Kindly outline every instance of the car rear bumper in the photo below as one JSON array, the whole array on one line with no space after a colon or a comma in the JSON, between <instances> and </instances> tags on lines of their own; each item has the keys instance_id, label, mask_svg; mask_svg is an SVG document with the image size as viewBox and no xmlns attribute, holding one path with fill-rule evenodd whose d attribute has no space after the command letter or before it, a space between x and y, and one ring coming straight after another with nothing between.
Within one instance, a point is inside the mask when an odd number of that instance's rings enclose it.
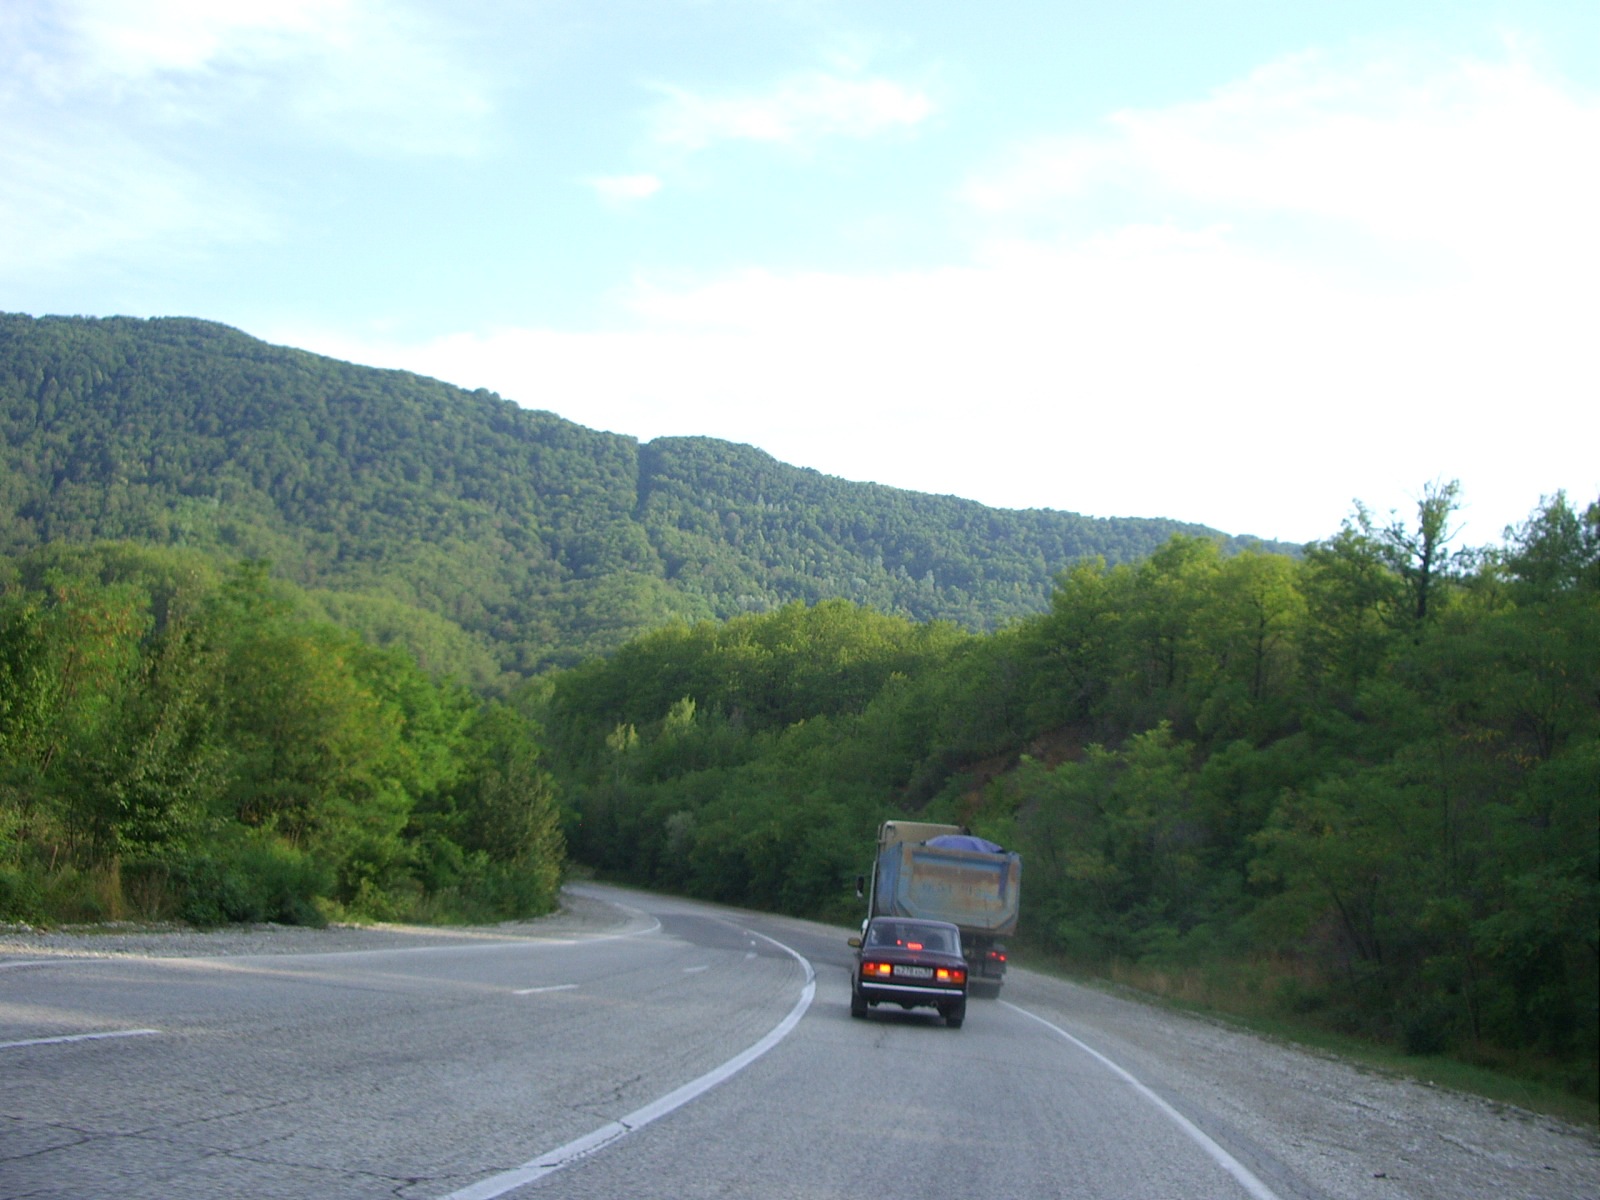
<instances>
[{"instance_id":1,"label":"car rear bumper","mask_svg":"<svg viewBox=\"0 0 1600 1200\"><path fill-rule=\"evenodd\" d=\"M900 1003L912 1003L931 1004L958 1001L965 997L965 990L957 988L915 985L900 983L884 983L862 980L858 985L861 995L870 1000L887 1000Z\"/></svg>"}]
</instances>

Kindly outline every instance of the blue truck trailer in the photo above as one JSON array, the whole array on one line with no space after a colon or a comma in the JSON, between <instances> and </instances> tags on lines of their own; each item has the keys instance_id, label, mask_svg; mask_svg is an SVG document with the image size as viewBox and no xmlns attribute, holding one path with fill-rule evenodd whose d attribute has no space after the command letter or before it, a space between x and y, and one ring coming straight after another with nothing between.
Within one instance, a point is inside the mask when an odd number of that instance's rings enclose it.
<instances>
[{"instance_id":1,"label":"blue truck trailer","mask_svg":"<svg viewBox=\"0 0 1600 1200\"><path fill-rule=\"evenodd\" d=\"M1016 931L1020 898L1021 857L970 833L961 826L891 819L880 826L870 885L860 880L858 888L868 900L868 916L901 916L950 922L960 928L971 988L981 994L998 994L1008 961L1005 940Z\"/></svg>"}]
</instances>

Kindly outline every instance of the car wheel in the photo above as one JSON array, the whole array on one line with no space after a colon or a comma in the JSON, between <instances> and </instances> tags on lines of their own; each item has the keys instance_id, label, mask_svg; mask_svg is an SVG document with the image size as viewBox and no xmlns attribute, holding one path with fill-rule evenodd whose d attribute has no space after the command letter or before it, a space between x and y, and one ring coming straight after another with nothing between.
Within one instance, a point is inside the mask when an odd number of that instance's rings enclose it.
<instances>
[{"instance_id":1,"label":"car wheel","mask_svg":"<svg viewBox=\"0 0 1600 1200\"><path fill-rule=\"evenodd\" d=\"M943 1014L949 1027L959 1029L963 1024L965 1013L965 1002L958 1005L949 1007Z\"/></svg>"},{"instance_id":2,"label":"car wheel","mask_svg":"<svg viewBox=\"0 0 1600 1200\"><path fill-rule=\"evenodd\" d=\"M861 1018L866 1016L868 1011L868 1004L865 998L856 988L852 987L850 1012L852 1017Z\"/></svg>"}]
</instances>

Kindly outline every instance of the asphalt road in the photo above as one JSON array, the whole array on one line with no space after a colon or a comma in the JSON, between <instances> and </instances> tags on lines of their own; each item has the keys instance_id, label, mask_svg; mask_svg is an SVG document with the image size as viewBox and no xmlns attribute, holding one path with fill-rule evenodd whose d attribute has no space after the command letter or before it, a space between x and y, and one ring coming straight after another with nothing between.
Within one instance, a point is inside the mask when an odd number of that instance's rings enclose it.
<instances>
[{"instance_id":1,"label":"asphalt road","mask_svg":"<svg viewBox=\"0 0 1600 1200\"><path fill-rule=\"evenodd\" d=\"M261 953L63 956L0 944L0 1198L387 1197L415 1200L550 1196L578 1198L1071 1197L1089 1200L1452 1200L1463 1197L1594 1200L1600 1193L1600 1147L1590 1133L1354 1068L1024 971L1014 971L1001 1000L972 1001L964 1028L951 1031L929 1009L849 1017L846 930L611 889L578 887L569 913L526 926L456 934L382 934L370 948Z\"/></svg>"}]
</instances>

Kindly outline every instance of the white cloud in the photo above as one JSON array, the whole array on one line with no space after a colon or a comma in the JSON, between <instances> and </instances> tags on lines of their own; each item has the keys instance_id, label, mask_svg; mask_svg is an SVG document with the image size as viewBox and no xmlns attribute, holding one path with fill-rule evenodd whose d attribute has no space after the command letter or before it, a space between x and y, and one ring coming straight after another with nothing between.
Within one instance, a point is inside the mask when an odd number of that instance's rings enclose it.
<instances>
[{"instance_id":1,"label":"white cloud","mask_svg":"<svg viewBox=\"0 0 1600 1200\"><path fill-rule=\"evenodd\" d=\"M438 32L410 10L370 0L186 0L65 0L46 9L28 7L9 13L0 45L0 228L0 270L50 272L93 258L129 265L153 253L166 261L223 244L269 236L275 227L264 198L250 193L244 173L195 165L215 156L209 137L222 136L228 148L281 139L286 121L318 140L369 153L461 156L475 153L490 105L472 72L451 59Z\"/></svg>"},{"instance_id":2,"label":"white cloud","mask_svg":"<svg viewBox=\"0 0 1600 1200\"><path fill-rule=\"evenodd\" d=\"M493 113L487 88L465 60L451 54L445 29L423 12L397 0L202 0L64 0L49 25L38 21L28 30L35 40L15 55L20 81L7 92L9 102L28 106L24 115L36 122L47 121L53 111L107 105L131 106L144 117L164 124L227 125L235 134L292 120L306 136L369 152L463 156L477 151L483 122Z\"/></svg>"},{"instance_id":3,"label":"white cloud","mask_svg":"<svg viewBox=\"0 0 1600 1200\"><path fill-rule=\"evenodd\" d=\"M652 116L655 141L675 149L699 151L721 142L744 141L796 145L831 137L867 138L920 124L934 114L935 104L925 92L883 78L849 78L817 72L788 77L766 93L707 95L676 87L661 86L665 99Z\"/></svg>"},{"instance_id":4,"label":"white cloud","mask_svg":"<svg viewBox=\"0 0 1600 1200\"><path fill-rule=\"evenodd\" d=\"M92 123L74 117L57 123L45 134L18 127L0 134L0 254L0 273L49 275L86 260L131 267L155 244L161 244L167 262L225 243L265 238L274 231L270 216L226 183L208 183L186 169L132 143L108 137Z\"/></svg>"},{"instance_id":5,"label":"white cloud","mask_svg":"<svg viewBox=\"0 0 1600 1200\"><path fill-rule=\"evenodd\" d=\"M1040 141L1016 150L1007 164L968 185L967 198L983 212L1069 215L1097 189L1120 189L1152 205L1175 205L1186 211L1221 211L1246 219L1279 214L1343 224L1394 242L1436 247L1472 258L1576 251L1591 262L1600 248L1600 226L1587 215L1600 210L1600 160L1586 149L1600 144L1600 102L1541 74L1513 46L1504 61L1419 61L1406 56L1358 61L1311 52L1275 62L1201 100L1160 110L1115 112L1099 134Z\"/></svg>"},{"instance_id":6,"label":"white cloud","mask_svg":"<svg viewBox=\"0 0 1600 1200\"><path fill-rule=\"evenodd\" d=\"M77 34L84 74L97 78L146 79L167 73L204 71L227 59L249 56L281 56L285 51L282 40L324 39L350 20L354 6L342 0L230 0L225 5L208 0L149 0L133 5L124 0L72 0L62 6L62 23Z\"/></svg>"},{"instance_id":7,"label":"white cloud","mask_svg":"<svg viewBox=\"0 0 1600 1200\"><path fill-rule=\"evenodd\" d=\"M646 173L594 177L587 182L604 202L613 205L623 205L647 199L661 190L662 182L658 176Z\"/></svg>"}]
</instances>

